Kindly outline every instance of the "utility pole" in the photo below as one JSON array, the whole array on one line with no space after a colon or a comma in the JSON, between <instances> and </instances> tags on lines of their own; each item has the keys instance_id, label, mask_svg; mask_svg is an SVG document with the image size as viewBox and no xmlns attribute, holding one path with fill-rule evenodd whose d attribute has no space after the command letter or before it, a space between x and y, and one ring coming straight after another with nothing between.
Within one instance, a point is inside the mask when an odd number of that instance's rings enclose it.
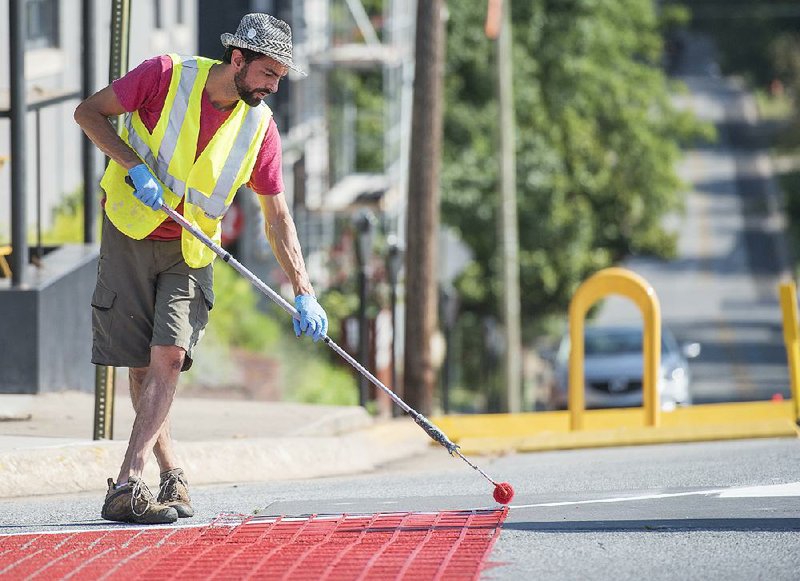
<instances>
[{"instance_id":1,"label":"utility pole","mask_svg":"<svg viewBox=\"0 0 800 581\"><path fill-rule=\"evenodd\" d=\"M406 275L406 319L404 373L404 396L407 403L425 415L431 412L436 374L432 361L432 338L437 327L437 251L439 224L439 179L441 159L445 33L444 23L446 4L445 0L420 0L417 5L414 82L408 189Z\"/></svg>"},{"instance_id":2,"label":"utility pole","mask_svg":"<svg viewBox=\"0 0 800 581\"><path fill-rule=\"evenodd\" d=\"M521 350L519 260L519 245L516 188L515 114L513 98L511 0L490 0L485 30L488 37L496 40L496 62L500 136L499 159L501 200L498 223L503 275L503 318L505 337L505 380L506 388L505 407L507 412L516 413L521 412Z\"/></svg>"}]
</instances>

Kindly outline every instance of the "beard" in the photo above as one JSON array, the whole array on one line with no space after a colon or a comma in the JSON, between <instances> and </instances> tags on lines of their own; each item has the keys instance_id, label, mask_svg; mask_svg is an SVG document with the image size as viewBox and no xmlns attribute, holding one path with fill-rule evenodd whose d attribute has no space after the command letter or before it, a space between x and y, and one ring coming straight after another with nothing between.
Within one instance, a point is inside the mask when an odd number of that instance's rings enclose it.
<instances>
[{"instance_id":1,"label":"beard","mask_svg":"<svg viewBox=\"0 0 800 581\"><path fill-rule=\"evenodd\" d=\"M268 95L272 92L266 88L254 88L246 84L244 79L246 75L249 65L248 65L234 75L234 81L237 92L241 100L251 107L256 107L261 104L263 98L257 95L261 94Z\"/></svg>"}]
</instances>

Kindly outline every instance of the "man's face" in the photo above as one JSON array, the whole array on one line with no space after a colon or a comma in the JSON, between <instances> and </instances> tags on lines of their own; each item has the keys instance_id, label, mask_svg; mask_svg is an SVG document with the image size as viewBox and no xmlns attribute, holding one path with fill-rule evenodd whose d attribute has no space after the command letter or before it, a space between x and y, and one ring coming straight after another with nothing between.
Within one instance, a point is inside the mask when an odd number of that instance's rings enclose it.
<instances>
[{"instance_id":1,"label":"man's face","mask_svg":"<svg viewBox=\"0 0 800 581\"><path fill-rule=\"evenodd\" d=\"M288 74L288 67L267 56L243 64L234 75L234 82L240 99L253 108L258 106L264 98L277 91L280 80Z\"/></svg>"}]
</instances>

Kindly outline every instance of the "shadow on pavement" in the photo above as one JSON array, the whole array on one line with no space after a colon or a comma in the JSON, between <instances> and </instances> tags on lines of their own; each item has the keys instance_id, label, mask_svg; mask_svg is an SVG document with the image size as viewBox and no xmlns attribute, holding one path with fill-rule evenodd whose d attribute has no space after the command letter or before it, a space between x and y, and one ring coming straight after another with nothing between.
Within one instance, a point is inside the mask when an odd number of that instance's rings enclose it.
<instances>
[{"instance_id":1,"label":"shadow on pavement","mask_svg":"<svg viewBox=\"0 0 800 581\"><path fill-rule=\"evenodd\" d=\"M568 532L575 533L598 532L649 532L706 531L752 532L757 531L773 532L778 531L800 531L800 518L706 518L702 519L671 519L596 521L542 522L507 522L501 527L505 530L513 530L539 532Z\"/></svg>"}]
</instances>

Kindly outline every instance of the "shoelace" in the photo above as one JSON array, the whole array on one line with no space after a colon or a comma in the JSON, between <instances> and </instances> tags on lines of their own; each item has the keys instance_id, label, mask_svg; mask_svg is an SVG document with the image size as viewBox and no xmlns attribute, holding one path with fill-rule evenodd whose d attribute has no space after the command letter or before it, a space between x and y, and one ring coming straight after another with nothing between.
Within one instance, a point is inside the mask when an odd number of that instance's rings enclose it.
<instances>
[{"instance_id":1,"label":"shoelace","mask_svg":"<svg viewBox=\"0 0 800 581\"><path fill-rule=\"evenodd\" d=\"M131 497L131 508L134 515L141 517L146 513L152 503L153 495L143 480L137 480L133 486ZM140 497L146 502L143 512L137 512L135 505L135 500Z\"/></svg>"},{"instance_id":2,"label":"shoelace","mask_svg":"<svg viewBox=\"0 0 800 581\"><path fill-rule=\"evenodd\" d=\"M177 484L180 483L185 484L179 476L173 473L169 473L161 484L162 491L166 486L169 493L169 497L164 500L169 501L180 500L180 496L177 489Z\"/></svg>"}]
</instances>

